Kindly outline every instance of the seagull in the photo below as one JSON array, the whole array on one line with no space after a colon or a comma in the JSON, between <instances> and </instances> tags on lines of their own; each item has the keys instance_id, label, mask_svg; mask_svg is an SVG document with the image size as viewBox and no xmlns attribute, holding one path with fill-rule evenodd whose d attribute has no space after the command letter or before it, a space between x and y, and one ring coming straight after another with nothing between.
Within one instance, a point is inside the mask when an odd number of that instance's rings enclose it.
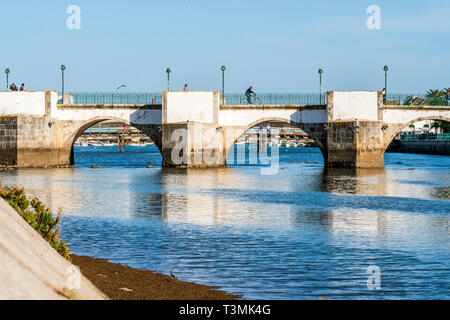
<instances>
[{"instance_id":1,"label":"seagull","mask_svg":"<svg viewBox=\"0 0 450 320\"><path fill-rule=\"evenodd\" d=\"M119 86L116 90L116 94L119 90L119 89L127 87L125 86L127 85L123 85Z\"/></svg>"},{"instance_id":2,"label":"seagull","mask_svg":"<svg viewBox=\"0 0 450 320\"><path fill-rule=\"evenodd\" d=\"M172 270L171 269L170 274L171 278L176 279L178 278L173 274Z\"/></svg>"}]
</instances>

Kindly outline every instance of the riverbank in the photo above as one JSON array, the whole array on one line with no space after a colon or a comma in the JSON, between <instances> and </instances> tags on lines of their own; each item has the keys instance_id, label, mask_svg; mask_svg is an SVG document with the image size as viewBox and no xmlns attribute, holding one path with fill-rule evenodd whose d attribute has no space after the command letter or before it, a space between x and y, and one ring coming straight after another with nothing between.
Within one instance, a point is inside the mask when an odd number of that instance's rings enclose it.
<instances>
[{"instance_id":1,"label":"riverbank","mask_svg":"<svg viewBox=\"0 0 450 320\"><path fill-rule=\"evenodd\" d=\"M442 155L450 155L450 141L446 140L418 140L406 141L394 140L388 148L387 152L398 153L412 153L419 154Z\"/></svg>"},{"instance_id":2,"label":"riverbank","mask_svg":"<svg viewBox=\"0 0 450 320\"><path fill-rule=\"evenodd\" d=\"M79 267L83 275L112 300L236 300L241 296L231 295L219 290L215 287L211 287L182 281L168 276L150 271L141 270L112 263L105 260L89 257L72 255L71 258L73 264Z\"/></svg>"}]
</instances>

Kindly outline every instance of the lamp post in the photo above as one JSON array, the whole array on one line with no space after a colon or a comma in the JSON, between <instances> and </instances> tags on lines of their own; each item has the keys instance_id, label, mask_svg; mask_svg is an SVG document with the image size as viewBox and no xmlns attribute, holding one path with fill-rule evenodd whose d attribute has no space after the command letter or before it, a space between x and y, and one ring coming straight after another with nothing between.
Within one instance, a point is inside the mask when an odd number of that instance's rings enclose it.
<instances>
[{"instance_id":1,"label":"lamp post","mask_svg":"<svg viewBox=\"0 0 450 320\"><path fill-rule=\"evenodd\" d=\"M225 85L225 76L226 66L222 66L221 68L222 74L222 105L226 104L225 103L224 89Z\"/></svg>"},{"instance_id":2,"label":"lamp post","mask_svg":"<svg viewBox=\"0 0 450 320\"><path fill-rule=\"evenodd\" d=\"M8 92L9 88L9 77L10 69L8 68L7 67L5 71L6 77L6 89Z\"/></svg>"},{"instance_id":3,"label":"lamp post","mask_svg":"<svg viewBox=\"0 0 450 320\"><path fill-rule=\"evenodd\" d=\"M65 65L61 65L60 70L61 68L62 74L62 102L64 105L64 72L66 68L66 66Z\"/></svg>"},{"instance_id":4,"label":"lamp post","mask_svg":"<svg viewBox=\"0 0 450 320\"><path fill-rule=\"evenodd\" d=\"M171 69L169 68L168 67L166 71L168 78L168 87L167 91L170 91L170 77Z\"/></svg>"},{"instance_id":5,"label":"lamp post","mask_svg":"<svg viewBox=\"0 0 450 320\"><path fill-rule=\"evenodd\" d=\"M384 100L384 104L386 104L387 96L387 74L389 69L387 65L385 65L383 69L385 73L385 91Z\"/></svg>"},{"instance_id":6,"label":"lamp post","mask_svg":"<svg viewBox=\"0 0 450 320\"><path fill-rule=\"evenodd\" d=\"M325 72L321 69L318 70L318 71L320 79L320 106L322 103L322 74Z\"/></svg>"}]
</instances>

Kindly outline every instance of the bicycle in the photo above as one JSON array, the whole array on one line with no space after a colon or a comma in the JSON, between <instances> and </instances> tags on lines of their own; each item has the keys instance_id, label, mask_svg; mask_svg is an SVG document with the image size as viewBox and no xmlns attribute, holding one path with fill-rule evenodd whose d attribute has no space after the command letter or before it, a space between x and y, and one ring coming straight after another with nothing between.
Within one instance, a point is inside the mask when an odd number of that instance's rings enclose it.
<instances>
[{"instance_id":1,"label":"bicycle","mask_svg":"<svg viewBox=\"0 0 450 320\"><path fill-rule=\"evenodd\" d=\"M245 97L242 97L241 101L241 105L260 105L261 103L261 99L259 97L253 96L250 100L250 104L248 99L245 95Z\"/></svg>"}]
</instances>

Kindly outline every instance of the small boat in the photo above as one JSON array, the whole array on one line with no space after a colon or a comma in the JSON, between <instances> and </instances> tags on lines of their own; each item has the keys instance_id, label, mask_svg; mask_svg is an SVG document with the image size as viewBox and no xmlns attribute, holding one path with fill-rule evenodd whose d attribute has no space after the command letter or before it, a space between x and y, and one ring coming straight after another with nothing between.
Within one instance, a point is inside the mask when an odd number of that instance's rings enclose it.
<instances>
[{"instance_id":1,"label":"small boat","mask_svg":"<svg viewBox=\"0 0 450 320\"><path fill-rule=\"evenodd\" d=\"M103 144L99 142L91 142L87 144L89 145L87 146L99 147L103 146Z\"/></svg>"}]
</instances>

